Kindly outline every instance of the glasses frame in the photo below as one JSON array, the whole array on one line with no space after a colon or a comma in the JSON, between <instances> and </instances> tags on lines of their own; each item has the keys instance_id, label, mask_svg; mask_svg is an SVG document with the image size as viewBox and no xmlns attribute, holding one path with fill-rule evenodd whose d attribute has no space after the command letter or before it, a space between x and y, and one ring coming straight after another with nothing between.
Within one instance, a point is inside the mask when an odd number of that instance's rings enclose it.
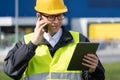
<instances>
[{"instance_id":1,"label":"glasses frame","mask_svg":"<svg viewBox=\"0 0 120 80\"><path fill-rule=\"evenodd\" d=\"M48 19L48 21L53 21L57 18L59 20L63 20L64 19L64 15L63 14L53 15L48 16L40 13L40 14Z\"/></svg>"}]
</instances>

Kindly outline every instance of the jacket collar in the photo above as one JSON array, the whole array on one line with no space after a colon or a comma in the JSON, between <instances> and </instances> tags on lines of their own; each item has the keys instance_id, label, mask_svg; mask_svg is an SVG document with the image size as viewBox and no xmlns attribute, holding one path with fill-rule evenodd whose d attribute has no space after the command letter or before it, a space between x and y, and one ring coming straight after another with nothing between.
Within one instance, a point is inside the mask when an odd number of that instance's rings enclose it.
<instances>
[{"instance_id":1,"label":"jacket collar","mask_svg":"<svg viewBox=\"0 0 120 80\"><path fill-rule=\"evenodd\" d=\"M71 42L73 42L73 38L71 34L68 30L64 29L66 28L62 26L61 29L62 27L62 32L63 32L61 37L59 41L62 46L67 44ZM43 38L40 43L41 44L49 44L47 40L43 37Z\"/></svg>"}]
</instances>

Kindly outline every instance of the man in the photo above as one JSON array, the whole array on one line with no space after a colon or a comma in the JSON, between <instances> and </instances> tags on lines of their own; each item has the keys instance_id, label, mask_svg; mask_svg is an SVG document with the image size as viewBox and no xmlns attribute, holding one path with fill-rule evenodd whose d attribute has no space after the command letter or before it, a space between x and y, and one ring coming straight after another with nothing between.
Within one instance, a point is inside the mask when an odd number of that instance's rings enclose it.
<instances>
[{"instance_id":1,"label":"man","mask_svg":"<svg viewBox=\"0 0 120 80\"><path fill-rule=\"evenodd\" d=\"M62 25L62 21L64 18L64 13L67 12L67 8L64 4L62 0L37 0L36 3L35 10L37 11L36 15L38 19L36 23L36 28L35 26L34 32L24 36L24 39L16 43L16 44L9 52L7 56L4 61L4 70L6 74L16 80L18 80L21 78L23 78L25 80L80 80L84 79L95 80L104 80L104 69L99 60L97 56L93 54L89 54L89 52L85 57L84 55L83 61L86 63L81 63L85 66L90 68L89 69L88 73L84 73L84 71L80 70L68 70L68 68L70 61L77 43L80 42L89 42L89 40L81 34L77 32L71 31L67 31ZM43 28L47 27L47 31Z\"/></svg>"}]
</instances>

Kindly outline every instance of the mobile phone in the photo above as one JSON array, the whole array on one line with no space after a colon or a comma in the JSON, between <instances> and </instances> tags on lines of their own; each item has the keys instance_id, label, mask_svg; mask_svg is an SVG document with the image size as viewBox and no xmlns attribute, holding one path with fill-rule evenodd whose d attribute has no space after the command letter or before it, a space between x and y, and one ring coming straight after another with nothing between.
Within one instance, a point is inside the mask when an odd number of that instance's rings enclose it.
<instances>
[{"instance_id":1,"label":"mobile phone","mask_svg":"<svg viewBox=\"0 0 120 80\"><path fill-rule=\"evenodd\" d=\"M45 31L46 32L48 32L48 25L45 25L43 28Z\"/></svg>"},{"instance_id":2,"label":"mobile phone","mask_svg":"<svg viewBox=\"0 0 120 80\"><path fill-rule=\"evenodd\" d=\"M46 32L48 32L48 25L45 25L43 28L45 31ZM40 20L39 18L39 21L42 20L42 16L39 16Z\"/></svg>"}]
</instances>

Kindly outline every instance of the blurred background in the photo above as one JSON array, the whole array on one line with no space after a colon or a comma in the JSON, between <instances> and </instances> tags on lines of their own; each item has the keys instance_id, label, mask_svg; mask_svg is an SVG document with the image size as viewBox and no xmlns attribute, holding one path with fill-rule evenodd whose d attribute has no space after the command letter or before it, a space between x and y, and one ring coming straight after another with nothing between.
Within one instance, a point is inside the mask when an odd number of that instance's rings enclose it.
<instances>
[{"instance_id":1,"label":"blurred background","mask_svg":"<svg viewBox=\"0 0 120 80\"><path fill-rule=\"evenodd\" d=\"M120 80L120 34L120 0L64 0L68 8L68 13L67 11L66 16L63 22L63 25L66 26L67 29L76 31L80 32L90 39L91 42L99 42L100 44L97 54L99 57L106 71L105 76L106 74L106 79L104 80ZM3 71L3 68L2 64L4 59L7 54L8 50L10 50L17 41L23 38L23 35L32 32L35 26L36 20L36 13L34 9L35 1L36 0L1 0L0 3L0 80L12 80L12 79L6 76Z\"/></svg>"}]
</instances>

